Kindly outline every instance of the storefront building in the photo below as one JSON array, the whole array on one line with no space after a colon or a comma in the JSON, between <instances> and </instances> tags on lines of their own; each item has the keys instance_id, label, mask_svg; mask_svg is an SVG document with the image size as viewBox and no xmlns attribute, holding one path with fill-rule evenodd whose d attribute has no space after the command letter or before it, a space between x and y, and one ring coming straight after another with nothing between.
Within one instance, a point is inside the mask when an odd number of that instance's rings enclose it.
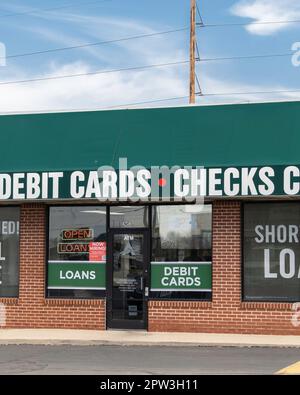
<instances>
[{"instance_id":1,"label":"storefront building","mask_svg":"<svg viewBox=\"0 0 300 395\"><path fill-rule=\"evenodd\" d=\"M152 331L170 331L299 335L300 331L300 175L300 135L297 121L300 108L300 102L259 104L50 114L12 115L0 117L1 144L0 151L0 325L4 328L142 329Z\"/></svg>"}]
</instances>

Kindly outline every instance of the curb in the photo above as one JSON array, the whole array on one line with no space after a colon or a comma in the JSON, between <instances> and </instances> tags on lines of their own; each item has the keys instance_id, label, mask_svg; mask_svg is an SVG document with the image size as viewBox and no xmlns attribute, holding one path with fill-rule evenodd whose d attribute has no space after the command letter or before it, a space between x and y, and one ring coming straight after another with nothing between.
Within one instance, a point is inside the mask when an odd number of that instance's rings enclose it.
<instances>
[{"instance_id":1,"label":"curb","mask_svg":"<svg viewBox=\"0 0 300 395\"><path fill-rule=\"evenodd\" d=\"M42 340L34 339L9 339L5 340L0 340L0 346L5 346L14 345L18 346L25 345L54 346L84 346L88 347L97 346L107 346L130 347L205 347L226 348L224 347L233 348L285 348L300 348L300 344L292 344L260 343L255 344L253 343L221 343L205 342L201 343L167 342L131 342L95 340L60 340L46 339Z\"/></svg>"}]
</instances>

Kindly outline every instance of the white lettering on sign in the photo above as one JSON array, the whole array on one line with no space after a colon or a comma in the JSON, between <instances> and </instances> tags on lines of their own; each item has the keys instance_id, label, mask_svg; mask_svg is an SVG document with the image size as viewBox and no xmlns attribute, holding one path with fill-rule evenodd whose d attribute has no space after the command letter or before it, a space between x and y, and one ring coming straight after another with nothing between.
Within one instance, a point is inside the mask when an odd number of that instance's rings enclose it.
<instances>
[{"instance_id":1,"label":"white lettering on sign","mask_svg":"<svg viewBox=\"0 0 300 395\"><path fill-rule=\"evenodd\" d=\"M161 280L161 284L165 287L170 287L168 288L177 287L193 287L191 286L200 287L201 285L201 281L200 277L197 277L197 273L198 267L196 266L185 267L181 266L165 266L164 269L164 276Z\"/></svg>"},{"instance_id":2,"label":"white lettering on sign","mask_svg":"<svg viewBox=\"0 0 300 395\"><path fill-rule=\"evenodd\" d=\"M219 186L220 188L222 181L221 180L222 169L211 169L209 173L209 195L212 196L221 196L222 194L222 189L217 187Z\"/></svg>"},{"instance_id":3,"label":"white lettering on sign","mask_svg":"<svg viewBox=\"0 0 300 395\"><path fill-rule=\"evenodd\" d=\"M284 192L288 195L295 195L299 193L300 189L300 181L299 183L300 172L299 168L295 166L290 166L284 169Z\"/></svg>"},{"instance_id":4,"label":"white lettering on sign","mask_svg":"<svg viewBox=\"0 0 300 395\"><path fill-rule=\"evenodd\" d=\"M76 199L79 199L84 197L84 187L79 185L81 184L80 183L84 181L85 179L84 173L80 171L77 171L72 173L70 181L71 185L71 189L70 192L72 197Z\"/></svg>"},{"instance_id":5,"label":"white lettering on sign","mask_svg":"<svg viewBox=\"0 0 300 395\"><path fill-rule=\"evenodd\" d=\"M255 186L254 179L253 179L256 174L257 170L257 168L243 168L242 171L242 195L246 196L249 195L257 195L257 191Z\"/></svg>"},{"instance_id":6,"label":"white lettering on sign","mask_svg":"<svg viewBox=\"0 0 300 395\"><path fill-rule=\"evenodd\" d=\"M0 230L2 235L10 235L19 234L19 222L17 221L0 221Z\"/></svg>"},{"instance_id":7,"label":"white lettering on sign","mask_svg":"<svg viewBox=\"0 0 300 395\"><path fill-rule=\"evenodd\" d=\"M299 236L300 226L298 225L257 225L254 230L256 235L255 240L256 243L281 243L279 244L288 243L299 243Z\"/></svg>"},{"instance_id":8,"label":"white lettering on sign","mask_svg":"<svg viewBox=\"0 0 300 395\"><path fill-rule=\"evenodd\" d=\"M224 191L227 196L237 196L239 193L239 185L235 183L234 184L234 180L238 180L239 178L239 171L235 168L230 168L225 170L224 175Z\"/></svg>"},{"instance_id":9,"label":"white lettering on sign","mask_svg":"<svg viewBox=\"0 0 300 395\"><path fill-rule=\"evenodd\" d=\"M296 265L295 254L293 250L289 249L284 249L279 252L279 256L277 257L279 261L279 273L277 272L271 271L270 249L264 249L264 277L269 279L274 278L272 279L277 279L279 275L282 279L289 279L296 278L300 279L300 263L297 271ZM278 265L275 266L278 267Z\"/></svg>"},{"instance_id":10,"label":"white lettering on sign","mask_svg":"<svg viewBox=\"0 0 300 395\"><path fill-rule=\"evenodd\" d=\"M195 267L174 267L166 266L164 269L164 275L167 276L196 276L198 268L199 267L193 266Z\"/></svg>"},{"instance_id":11,"label":"white lettering on sign","mask_svg":"<svg viewBox=\"0 0 300 395\"><path fill-rule=\"evenodd\" d=\"M118 170L110 166L103 166L91 171L76 170L69 172L30 172L6 173L0 174L0 200L25 200L70 198L75 199L124 200L130 200L135 202L141 200L149 201L158 199L161 197L170 199L177 198L187 201L200 202L200 198L224 196L231 197L242 196L291 196L300 195L300 166L284 166L204 168L203 166L160 166L151 166L149 170L140 166L127 167L127 158L120 158Z\"/></svg>"},{"instance_id":12,"label":"white lettering on sign","mask_svg":"<svg viewBox=\"0 0 300 395\"><path fill-rule=\"evenodd\" d=\"M204 196L207 194L206 179L207 170L202 168L198 169L192 169L191 172L191 197Z\"/></svg>"},{"instance_id":13,"label":"white lettering on sign","mask_svg":"<svg viewBox=\"0 0 300 395\"><path fill-rule=\"evenodd\" d=\"M270 279L275 278L275 280L278 276L277 273L271 272L270 257L270 251L269 249L265 249L264 252L264 277Z\"/></svg>"},{"instance_id":14,"label":"white lettering on sign","mask_svg":"<svg viewBox=\"0 0 300 395\"><path fill-rule=\"evenodd\" d=\"M11 176L7 174L1 174L0 177L0 195L1 199L6 200L11 198L11 193L12 185Z\"/></svg>"},{"instance_id":15,"label":"white lettering on sign","mask_svg":"<svg viewBox=\"0 0 300 395\"><path fill-rule=\"evenodd\" d=\"M260 169L256 167L248 168L240 168L231 167L226 169L220 168L202 169L177 169L174 174L174 194L178 197L184 198L188 197L207 196L227 196L231 197L238 196L258 196L256 195L268 196L274 194L275 190L275 185L272 179L276 176L274 168L265 166Z\"/></svg>"},{"instance_id":16,"label":"white lettering on sign","mask_svg":"<svg viewBox=\"0 0 300 395\"><path fill-rule=\"evenodd\" d=\"M101 197L101 193L100 184L97 171L92 171L94 172L90 172L90 175L88 179L88 183L87 185L85 197L87 198L91 198L97 196Z\"/></svg>"},{"instance_id":17,"label":"white lettering on sign","mask_svg":"<svg viewBox=\"0 0 300 395\"><path fill-rule=\"evenodd\" d=\"M60 195L60 181L64 176L64 172L51 172L39 174L35 173L15 173L11 175L9 174L0 174L0 200L5 200L12 199L16 200L33 199L45 199L50 198L57 199ZM50 197L49 194L49 185L53 185L50 191Z\"/></svg>"},{"instance_id":18,"label":"white lettering on sign","mask_svg":"<svg viewBox=\"0 0 300 395\"><path fill-rule=\"evenodd\" d=\"M270 178L275 176L275 172L273 168L269 167L264 167L259 170L259 177L262 183L262 184L258 186L258 189L261 195L266 196L271 195L273 194L275 190L275 186L273 182L272 182Z\"/></svg>"},{"instance_id":19,"label":"white lettering on sign","mask_svg":"<svg viewBox=\"0 0 300 395\"><path fill-rule=\"evenodd\" d=\"M96 273L95 271L83 270L79 271L79 270L74 271L70 270L63 272L63 270L60 270L60 274L59 276L60 280L95 280L96 278Z\"/></svg>"},{"instance_id":20,"label":"white lettering on sign","mask_svg":"<svg viewBox=\"0 0 300 395\"><path fill-rule=\"evenodd\" d=\"M294 277L296 272L295 265L295 255L292 249L283 249L280 253L279 261L280 263L280 273L283 278L289 279Z\"/></svg>"},{"instance_id":21,"label":"white lettering on sign","mask_svg":"<svg viewBox=\"0 0 300 395\"><path fill-rule=\"evenodd\" d=\"M40 175L36 173L29 173L27 176L27 199L38 199L40 195L41 191L40 185L41 179Z\"/></svg>"},{"instance_id":22,"label":"white lettering on sign","mask_svg":"<svg viewBox=\"0 0 300 395\"><path fill-rule=\"evenodd\" d=\"M7 259L3 256L2 255L2 242L0 242L0 261L4 261Z\"/></svg>"},{"instance_id":23,"label":"white lettering on sign","mask_svg":"<svg viewBox=\"0 0 300 395\"><path fill-rule=\"evenodd\" d=\"M149 180L151 180L151 174L149 170L144 169L137 172L137 182L140 186L136 188L137 194L140 198L146 198L150 196L151 194L151 187L149 183Z\"/></svg>"},{"instance_id":24,"label":"white lettering on sign","mask_svg":"<svg viewBox=\"0 0 300 395\"><path fill-rule=\"evenodd\" d=\"M180 169L176 171L174 179L174 192L176 196L183 198L188 196L189 194L189 186L185 184L185 181L188 180L190 175L188 170L182 169Z\"/></svg>"}]
</instances>

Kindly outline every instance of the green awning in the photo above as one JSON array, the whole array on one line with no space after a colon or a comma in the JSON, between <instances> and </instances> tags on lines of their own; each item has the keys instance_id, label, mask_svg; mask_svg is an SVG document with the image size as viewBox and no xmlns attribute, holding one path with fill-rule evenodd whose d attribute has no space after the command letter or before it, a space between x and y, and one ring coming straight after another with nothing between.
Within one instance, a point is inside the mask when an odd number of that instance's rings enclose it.
<instances>
[{"instance_id":1,"label":"green awning","mask_svg":"<svg viewBox=\"0 0 300 395\"><path fill-rule=\"evenodd\" d=\"M140 165L147 167L165 165L219 167L240 166L286 165L300 163L300 132L298 122L300 111L300 102L186 107L157 109L119 110L107 111L59 113L20 115L6 115L0 116L1 143L0 148L0 172L75 170L91 170L103 165L111 165L117 168L120 156L128 158L129 166Z\"/></svg>"}]
</instances>

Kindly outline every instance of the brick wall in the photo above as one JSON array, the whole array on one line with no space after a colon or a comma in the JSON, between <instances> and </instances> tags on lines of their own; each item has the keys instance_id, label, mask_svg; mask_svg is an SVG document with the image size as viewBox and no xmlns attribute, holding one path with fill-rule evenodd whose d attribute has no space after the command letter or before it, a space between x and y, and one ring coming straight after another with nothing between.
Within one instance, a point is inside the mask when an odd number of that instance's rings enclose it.
<instances>
[{"instance_id":1,"label":"brick wall","mask_svg":"<svg viewBox=\"0 0 300 395\"><path fill-rule=\"evenodd\" d=\"M213 297L212 302L189 302L151 301L149 305L149 331L174 331L222 333L238 333L300 335L300 327L296 328L291 323L293 313L291 304L279 303L254 303L242 302L241 297L241 206L239 202L229 201L221 201L213 203Z\"/></svg>"},{"instance_id":2,"label":"brick wall","mask_svg":"<svg viewBox=\"0 0 300 395\"><path fill-rule=\"evenodd\" d=\"M25 204L21 207L20 230L20 290L18 299L0 299L0 303L6 304L6 327L11 328L50 328L105 329L105 300L79 300L45 299L45 267L46 241L47 237L46 230L46 206L38 204Z\"/></svg>"},{"instance_id":3,"label":"brick wall","mask_svg":"<svg viewBox=\"0 0 300 395\"><path fill-rule=\"evenodd\" d=\"M250 303L241 301L241 236L240 232L241 216L240 203L232 201L222 201L213 203L213 302L203 302L153 301L149 302L149 331L175 331L229 333L286 334L300 335L300 327L296 328L291 324L292 312L292 305L281 303ZM62 328L93 329L102 330L106 328L105 315L105 300L79 300L45 299L45 290L46 216L46 206L39 204L24 204L21 209L20 240L20 294L18 299L0 299L0 303L5 303L7 314L7 328Z\"/></svg>"}]
</instances>

